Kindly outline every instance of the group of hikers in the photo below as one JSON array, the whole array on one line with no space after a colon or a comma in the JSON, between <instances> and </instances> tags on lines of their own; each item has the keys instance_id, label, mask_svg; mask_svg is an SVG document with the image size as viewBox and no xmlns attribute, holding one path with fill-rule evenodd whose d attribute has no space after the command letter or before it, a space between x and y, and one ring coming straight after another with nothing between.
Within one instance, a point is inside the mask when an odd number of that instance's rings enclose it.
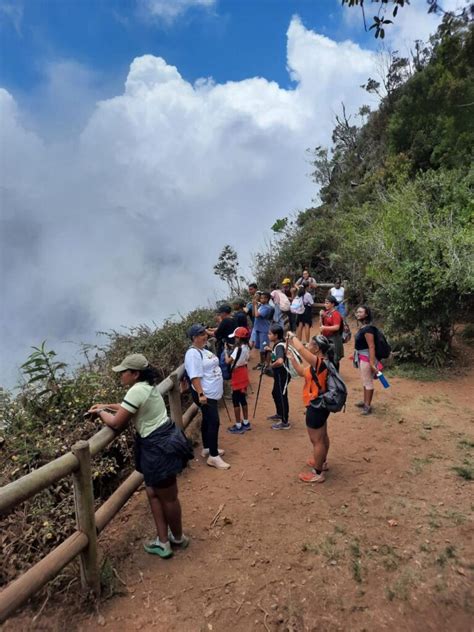
<instances>
[{"instance_id":1,"label":"group of hikers","mask_svg":"<svg viewBox=\"0 0 474 632\"><path fill-rule=\"evenodd\" d=\"M317 283L307 269L293 285L288 277L280 285L272 284L270 290L260 291L254 282L248 286L248 301L238 298L216 309L216 327L196 322L187 332L191 343L185 355L185 375L183 379L201 413L202 456L210 467L225 471L232 466L223 459L224 451L219 448L219 402L224 397L225 383L230 384L235 421L228 429L229 434L243 435L252 429L247 398L250 381L248 368L253 349L259 353L254 369L260 371L259 393L263 375L273 378L272 395L276 412L269 417L274 431L290 429L288 387L293 376L302 376L306 426L313 452L307 463L310 469L299 474L299 480L305 483L324 483L328 469L327 458L330 444L327 428L329 414L340 409L329 402L339 386L341 393L346 387L339 373L339 363L344 354L344 342L350 339L350 330L346 321L346 301L344 288L338 278L328 293L319 315L319 334L311 336L314 298ZM163 398L157 387L158 373L144 355L135 353L128 356L112 370L120 375L121 385L128 389L121 404L96 404L88 411L114 430L121 430L132 421L136 432L136 469L143 474L148 498L158 536L143 546L147 552L165 558L173 554L173 547L186 547L190 540L183 533L176 477L194 455L186 436L169 418ZM356 404L364 415L371 415L374 378L381 366L376 355L377 329L373 326L371 311L365 304L355 310L358 329L355 338L353 363L359 369L363 388L363 399Z\"/></svg>"}]
</instances>

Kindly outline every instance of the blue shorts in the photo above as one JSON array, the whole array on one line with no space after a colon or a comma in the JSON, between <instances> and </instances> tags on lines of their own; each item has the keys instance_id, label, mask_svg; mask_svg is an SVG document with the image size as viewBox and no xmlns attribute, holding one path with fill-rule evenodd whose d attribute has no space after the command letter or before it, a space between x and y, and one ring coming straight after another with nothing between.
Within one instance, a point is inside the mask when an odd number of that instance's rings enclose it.
<instances>
[{"instance_id":1,"label":"blue shorts","mask_svg":"<svg viewBox=\"0 0 474 632\"><path fill-rule=\"evenodd\" d=\"M268 333L261 332L255 331L255 328L253 328L251 336L250 341L254 343L255 348L262 352L264 351L264 347L268 345Z\"/></svg>"}]
</instances>

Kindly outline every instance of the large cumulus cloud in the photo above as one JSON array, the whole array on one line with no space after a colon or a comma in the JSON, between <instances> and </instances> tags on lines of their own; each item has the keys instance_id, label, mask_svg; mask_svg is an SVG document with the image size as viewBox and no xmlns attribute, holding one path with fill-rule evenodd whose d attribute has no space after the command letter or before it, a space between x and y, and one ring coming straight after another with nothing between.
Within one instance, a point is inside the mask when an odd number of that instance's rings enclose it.
<instances>
[{"instance_id":1,"label":"large cumulus cloud","mask_svg":"<svg viewBox=\"0 0 474 632\"><path fill-rule=\"evenodd\" d=\"M147 55L133 60L121 94L97 103L82 129L46 136L20 111L12 95L0 90L2 244L2 379L11 381L12 367L26 357L30 345L46 337L53 348L72 354L64 340L92 340L94 331L154 321L215 298L223 289L211 270L224 243L233 243L245 265L249 263L249 253L258 249L265 232L274 220L309 205L316 192L307 175L305 149L329 141L335 112L343 101L351 112L368 99L359 86L374 71L374 55L349 41L337 43L310 31L295 17L288 28L288 71L294 86L286 90L260 76L219 85L205 78L192 85L162 58Z\"/></svg>"}]
</instances>

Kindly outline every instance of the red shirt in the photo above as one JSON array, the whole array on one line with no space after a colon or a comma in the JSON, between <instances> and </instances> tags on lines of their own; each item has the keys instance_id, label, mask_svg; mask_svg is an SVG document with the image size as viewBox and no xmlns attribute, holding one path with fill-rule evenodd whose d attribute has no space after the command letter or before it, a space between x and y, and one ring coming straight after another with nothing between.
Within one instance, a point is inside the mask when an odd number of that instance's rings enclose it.
<instances>
[{"instance_id":1,"label":"red shirt","mask_svg":"<svg viewBox=\"0 0 474 632\"><path fill-rule=\"evenodd\" d=\"M342 327L343 320L340 312L335 309L331 310L325 311L322 317L322 322L321 333L326 336L330 337L340 332ZM339 329L335 331L326 331L324 326L333 326L338 324Z\"/></svg>"}]
</instances>

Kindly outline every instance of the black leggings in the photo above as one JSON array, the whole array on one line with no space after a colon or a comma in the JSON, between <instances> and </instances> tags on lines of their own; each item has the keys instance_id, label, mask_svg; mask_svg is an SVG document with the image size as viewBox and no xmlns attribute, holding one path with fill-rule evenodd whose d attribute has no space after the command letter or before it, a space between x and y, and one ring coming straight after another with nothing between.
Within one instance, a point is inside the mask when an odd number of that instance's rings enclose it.
<instances>
[{"instance_id":1,"label":"black leggings","mask_svg":"<svg viewBox=\"0 0 474 632\"><path fill-rule=\"evenodd\" d=\"M284 423L288 422L289 411L288 390L285 386L289 382L291 378L285 368L279 367L274 370L274 385L272 391L272 395L275 405L277 414L279 415Z\"/></svg>"},{"instance_id":2,"label":"black leggings","mask_svg":"<svg viewBox=\"0 0 474 632\"><path fill-rule=\"evenodd\" d=\"M236 408L240 406L247 406L247 399L246 392L244 391L239 390L235 391L232 391L232 402L234 407Z\"/></svg>"},{"instance_id":3,"label":"black leggings","mask_svg":"<svg viewBox=\"0 0 474 632\"><path fill-rule=\"evenodd\" d=\"M218 401L214 399L207 399L207 404L200 404L198 395L192 388L192 397L194 402L198 405L201 410L202 415L201 432L203 448L208 449L210 456L218 456L218 437L220 421L219 418L218 405Z\"/></svg>"}]
</instances>

